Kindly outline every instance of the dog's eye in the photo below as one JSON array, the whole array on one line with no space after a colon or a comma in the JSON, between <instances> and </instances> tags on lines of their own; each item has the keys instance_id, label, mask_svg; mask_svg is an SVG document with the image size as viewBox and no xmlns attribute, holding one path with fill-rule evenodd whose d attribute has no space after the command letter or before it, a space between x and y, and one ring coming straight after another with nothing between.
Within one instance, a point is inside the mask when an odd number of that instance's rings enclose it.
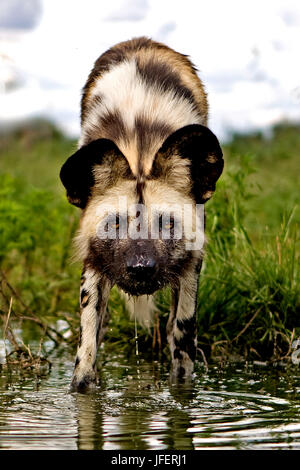
<instances>
[{"instance_id":1,"label":"dog's eye","mask_svg":"<svg viewBox=\"0 0 300 470\"><path fill-rule=\"evenodd\" d=\"M165 224L164 227L165 230L170 230L174 228L174 220L172 219L171 218L170 222Z\"/></svg>"},{"instance_id":2,"label":"dog's eye","mask_svg":"<svg viewBox=\"0 0 300 470\"><path fill-rule=\"evenodd\" d=\"M170 220L164 221L162 216L160 216L159 219L159 227L160 231L164 230L168 230L168 231L173 229L174 227L174 218L172 217L170 217Z\"/></svg>"},{"instance_id":3,"label":"dog's eye","mask_svg":"<svg viewBox=\"0 0 300 470\"><path fill-rule=\"evenodd\" d=\"M111 227L115 229L119 229L119 217L117 217L115 223L113 223L112 222Z\"/></svg>"},{"instance_id":4,"label":"dog's eye","mask_svg":"<svg viewBox=\"0 0 300 470\"><path fill-rule=\"evenodd\" d=\"M105 230L106 232L110 230L111 229L118 230L120 223L118 215L116 218L113 218L109 220L107 220L107 222L105 226Z\"/></svg>"}]
</instances>

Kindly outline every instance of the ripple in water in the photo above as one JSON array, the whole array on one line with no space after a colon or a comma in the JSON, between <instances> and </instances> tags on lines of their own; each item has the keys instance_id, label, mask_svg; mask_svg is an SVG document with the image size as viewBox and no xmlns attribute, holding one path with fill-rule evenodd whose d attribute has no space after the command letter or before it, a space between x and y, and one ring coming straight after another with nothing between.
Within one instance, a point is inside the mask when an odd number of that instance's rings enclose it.
<instances>
[{"instance_id":1,"label":"ripple in water","mask_svg":"<svg viewBox=\"0 0 300 470\"><path fill-rule=\"evenodd\" d=\"M0 376L0 449L99 449L110 450L127 449L152 450L183 449L300 449L300 373L296 368L289 371L228 367L221 369L213 366L207 373L199 366L193 379L184 383L170 382L166 364L144 360L140 354L137 362L136 358L130 361L120 356L112 357L103 365L101 375L101 386L86 395L67 393L73 368L73 358L53 359L53 366L50 375L41 380L29 374L25 376L2 369Z\"/></svg>"}]
</instances>

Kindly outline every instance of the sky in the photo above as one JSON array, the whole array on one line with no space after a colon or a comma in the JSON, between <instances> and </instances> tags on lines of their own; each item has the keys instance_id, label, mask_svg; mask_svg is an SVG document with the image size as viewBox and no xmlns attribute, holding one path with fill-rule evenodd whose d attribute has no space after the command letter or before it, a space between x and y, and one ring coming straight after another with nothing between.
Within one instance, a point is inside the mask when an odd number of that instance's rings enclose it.
<instances>
[{"instance_id":1,"label":"sky","mask_svg":"<svg viewBox=\"0 0 300 470\"><path fill-rule=\"evenodd\" d=\"M23 119L39 116L47 117L55 121L64 131L73 136L78 136L80 131L79 119L81 90L97 57L114 44L138 36L147 36L164 43L182 53L187 54L198 69L198 73L205 85L210 105L209 126L221 140L226 140L232 132L245 132L253 130L267 130L275 123L284 119L300 121L300 74L299 57L300 35L300 0L162 0L113 0L109 2L98 0L0 0L0 127Z\"/></svg>"}]
</instances>

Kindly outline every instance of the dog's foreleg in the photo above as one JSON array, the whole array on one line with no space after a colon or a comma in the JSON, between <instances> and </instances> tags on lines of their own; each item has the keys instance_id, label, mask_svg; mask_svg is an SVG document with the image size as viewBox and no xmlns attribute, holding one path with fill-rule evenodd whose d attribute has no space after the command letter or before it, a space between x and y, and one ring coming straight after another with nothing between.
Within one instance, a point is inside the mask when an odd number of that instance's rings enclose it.
<instances>
[{"instance_id":1,"label":"dog's foreleg","mask_svg":"<svg viewBox=\"0 0 300 470\"><path fill-rule=\"evenodd\" d=\"M109 281L101 274L88 267L83 270L81 279L80 298L81 315L80 338L76 358L74 371L71 384L71 391L83 391L91 385L96 383L97 378L96 373L96 357L98 346L102 340L107 328L108 319L107 304L111 287Z\"/></svg>"},{"instance_id":2,"label":"dog's foreleg","mask_svg":"<svg viewBox=\"0 0 300 470\"><path fill-rule=\"evenodd\" d=\"M178 377L185 377L191 375L193 371L197 347L197 333L196 316L198 283L201 267L201 261L195 260L180 279L180 287L173 290L173 300L169 320L167 326L167 335L172 357L172 375Z\"/></svg>"}]
</instances>

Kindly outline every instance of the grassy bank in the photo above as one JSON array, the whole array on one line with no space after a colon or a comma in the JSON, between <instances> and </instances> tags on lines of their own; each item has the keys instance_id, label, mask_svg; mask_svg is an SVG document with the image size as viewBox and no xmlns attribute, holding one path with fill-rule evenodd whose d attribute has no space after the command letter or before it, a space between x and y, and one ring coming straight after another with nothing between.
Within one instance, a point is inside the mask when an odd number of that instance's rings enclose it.
<instances>
[{"instance_id":1,"label":"grassy bank","mask_svg":"<svg viewBox=\"0 0 300 470\"><path fill-rule=\"evenodd\" d=\"M224 146L226 166L215 195L207 204L207 233L209 241L199 289L199 304L198 321L199 345L208 360L232 357L261 360L277 360L291 355L293 340L300 336L299 225L300 126L283 124L274 128L269 138L258 134L233 136L232 141ZM5 325L10 311L10 321L21 326L24 343L29 344L35 337L50 338L57 343L63 341L63 324L69 331L67 341L75 345L78 334L79 320L78 290L81 266L69 262L72 251L71 242L79 220L79 210L68 204L58 177L60 167L76 146L75 142L67 139L49 123L39 121L0 136L0 212L1 314ZM109 306L112 318L107 338L107 347L123 349L134 344L134 324L129 321L117 291L113 289ZM167 290L158 294L157 302L161 313L155 324L155 341L145 332L139 331L139 348L151 350L153 346L157 349L159 334L163 337L168 312L169 294Z\"/></svg>"}]
</instances>

